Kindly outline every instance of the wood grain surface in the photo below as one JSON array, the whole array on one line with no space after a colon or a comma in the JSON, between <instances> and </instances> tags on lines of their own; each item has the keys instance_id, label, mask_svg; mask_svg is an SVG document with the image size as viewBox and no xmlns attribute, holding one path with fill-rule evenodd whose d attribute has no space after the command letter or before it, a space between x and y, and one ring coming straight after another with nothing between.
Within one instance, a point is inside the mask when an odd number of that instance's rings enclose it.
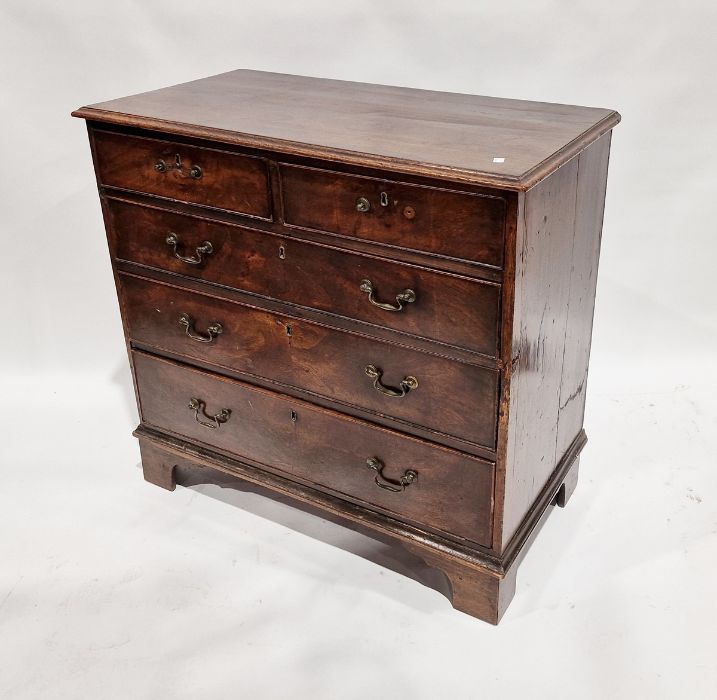
<instances>
[{"instance_id":1,"label":"wood grain surface","mask_svg":"<svg viewBox=\"0 0 717 700\"><path fill-rule=\"evenodd\" d=\"M171 141L121 135L97 130L94 135L96 160L100 184L206 205L264 219L271 219L271 209L267 165L264 160L213 149L176 144ZM193 166L201 167L201 177L195 179L188 174ZM165 172L158 172L154 166L161 160L170 168ZM176 168L177 157L182 168Z\"/></svg>"},{"instance_id":2,"label":"wood grain surface","mask_svg":"<svg viewBox=\"0 0 717 700\"><path fill-rule=\"evenodd\" d=\"M133 353L142 422L226 451L267 468L289 474L402 518L482 544L490 544L494 464L394 432L252 386L141 353ZM382 462L386 479L397 481L408 470L415 470L418 478L403 491L395 493L375 485L376 472L368 468L366 461L373 456ZM225 408L231 412L227 421L214 429L199 424L188 404L193 397L205 401L206 414L213 415ZM201 411L198 417L206 422L211 422Z\"/></svg>"},{"instance_id":3,"label":"wood grain surface","mask_svg":"<svg viewBox=\"0 0 717 700\"><path fill-rule=\"evenodd\" d=\"M512 353L513 372L510 381L509 423L506 434L506 487L503 520L502 545L507 545L568 447L582 428L585 384L589 354L595 287L610 138L608 134L525 195L518 230Z\"/></svg>"},{"instance_id":4,"label":"wood grain surface","mask_svg":"<svg viewBox=\"0 0 717 700\"><path fill-rule=\"evenodd\" d=\"M74 115L87 119L109 244L142 423L138 429L145 479L170 490L183 474L193 483L239 477L407 548L445 573L453 606L495 624L514 593L518 565L554 505L565 506L577 482L579 457L586 442L583 421L611 129L621 117L610 110L426 91L242 70L80 109Z\"/></svg>"},{"instance_id":5,"label":"wood grain surface","mask_svg":"<svg viewBox=\"0 0 717 700\"><path fill-rule=\"evenodd\" d=\"M544 103L324 79L247 70L238 70L174 86L81 108L73 115L90 120L164 131L300 155L436 176L521 190L529 188L618 123L621 117L614 110Z\"/></svg>"},{"instance_id":6,"label":"wood grain surface","mask_svg":"<svg viewBox=\"0 0 717 700\"><path fill-rule=\"evenodd\" d=\"M111 228L110 237L113 254L120 259L224 285L298 305L317 309L472 350L493 357L497 355L500 285L437 272L428 269L346 252L337 249L267 235L263 232L191 218L116 201L109 202ZM415 292L416 300L397 312L386 311L371 304L360 286L364 279L370 280L380 303L395 303L396 295L409 288ZM192 265L179 261L165 241L171 232L177 235L182 255L189 255L207 240L214 249L202 265Z\"/></svg>"},{"instance_id":7,"label":"wood grain surface","mask_svg":"<svg viewBox=\"0 0 717 700\"><path fill-rule=\"evenodd\" d=\"M284 223L378 242L398 248L408 248L500 267L502 263L506 201L500 196L471 195L437 188L420 187L384 180L349 175L316 169L281 164L280 171ZM368 211L363 212L356 210L359 199L368 204Z\"/></svg>"},{"instance_id":8,"label":"wood grain surface","mask_svg":"<svg viewBox=\"0 0 717 700\"><path fill-rule=\"evenodd\" d=\"M288 314L278 314L190 292L178 287L160 284L124 274L120 278L126 320L130 339L159 353L170 352L283 384L374 412L379 417L386 416L408 422L405 428L411 433L411 425L420 426L490 448L495 448L498 376L497 371L445 359L390 343L373 340L295 318ZM377 390L365 370L370 364L384 372L380 383L399 391L403 378L415 375L419 385L402 397L390 397ZM210 338L206 328L219 322L223 331L207 343L190 338L187 331L204 339ZM178 320L185 315L189 317L190 327L183 326Z\"/></svg>"}]
</instances>

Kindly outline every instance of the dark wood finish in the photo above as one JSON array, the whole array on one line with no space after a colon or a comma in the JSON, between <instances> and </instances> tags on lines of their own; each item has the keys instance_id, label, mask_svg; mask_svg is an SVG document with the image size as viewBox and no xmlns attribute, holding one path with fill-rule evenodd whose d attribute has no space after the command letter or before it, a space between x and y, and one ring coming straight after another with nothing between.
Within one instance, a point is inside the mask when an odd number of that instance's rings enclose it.
<instances>
[{"instance_id":1,"label":"dark wood finish","mask_svg":"<svg viewBox=\"0 0 717 700\"><path fill-rule=\"evenodd\" d=\"M449 257L414 248L403 248L375 242L367 238L343 236L337 241L338 234L286 224L282 221L281 188L278 163L274 161L275 153L253 149L244 149L228 144L172 135L171 140L175 143L254 156L267 161L274 216L271 220L245 216L240 213L174 200L170 200L154 195L103 185L100 190L105 197L167 211L184 213L194 217L240 225L248 225L252 228L305 241L321 243L347 250L379 256L489 281L502 282L503 274L500 268L469 259ZM391 171L368 168L350 167L342 163L331 163L331 171L393 183L398 186L408 185L435 190L446 190L463 194L504 199L507 218L514 210L520 193L507 190L497 190L467 183L451 183L444 180L396 173ZM91 138L99 131L164 140L167 135L108 124L91 124L89 128ZM326 162L299 158L284 154L282 163L326 171Z\"/></svg>"},{"instance_id":2,"label":"dark wood finish","mask_svg":"<svg viewBox=\"0 0 717 700\"><path fill-rule=\"evenodd\" d=\"M217 140L249 147L380 168L520 190L527 190L619 122L620 115L611 110L383 86L245 70L237 70L201 80L85 107L73 113L86 119Z\"/></svg>"},{"instance_id":3,"label":"dark wood finish","mask_svg":"<svg viewBox=\"0 0 717 700\"><path fill-rule=\"evenodd\" d=\"M602 217L605 194L610 135L606 135L524 196L517 241L518 259L516 274L510 392L509 423L505 435L507 442L505 468L511 488L505 495L502 540L504 547L524 518L546 480L582 427Z\"/></svg>"},{"instance_id":4,"label":"dark wood finish","mask_svg":"<svg viewBox=\"0 0 717 700\"><path fill-rule=\"evenodd\" d=\"M165 488L200 483L251 484L299 506L403 548L444 574L443 588L456 608L495 624L514 594L518 565L554 506L565 506L576 486L580 454L587 440L582 424L611 129L620 119L615 111L391 88L235 70L225 75L77 110L88 125L142 424L138 428L145 479ZM375 302L402 304L398 312L370 304L364 280L370 279ZM382 386L364 373L369 363L383 370ZM158 174L155 163L178 155L179 163Z\"/></svg>"},{"instance_id":5,"label":"dark wood finish","mask_svg":"<svg viewBox=\"0 0 717 700\"><path fill-rule=\"evenodd\" d=\"M494 356L497 352L500 286L373 257L343 252L336 249L273 236L247 228L225 225L113 201L109 203L112 249L116 258L193 277L304 306L413 334ZM213 251L202 265L192 265L178 261L165 241L169 233L176 233L187 254L206 241L212 242ZM363 279L370 279L381 302L394 302L396 295L406 289L414 290L417 298L400 312L385 311L370 304L367 295L360 288Z\"/></svg>"},{"instance_id":6,"label":"dark wood finish","mask_svg":"<svg viewBox=\"0 0 717 700\"><path fill-rule=\"evenodd\" d=\"M562 508L566 507L577 486L579 473L579 456L574 462L569 474L562 484L555 497L555 505L556 505Z\"/></svg>"},{"instance_id":7,"label":"dark wood finish","mask_svg":"<svg viewBox=\"0 0 717 700\"><path fill-rule=\"evenodd\" d=\"M288 314L278 314L189 292L183 289L127 275L120 275L129 338L134 343L161 353L169 352L245 374L264 378L375 412L378 418L386 416L405 421L404 429L411 431L411 423L490 448L495 448L497 405L498 373L493 370L457 362L410 350L401 346L369 339L298 319ZM416 375L419 386L402 397L389 397L374 388L374 381L364 371L369 364L384 370L383 383L397 389L406 376ZM190 315L192 332L208 338L207 328L218 321L223 331L210 342L197 341L187 335L187 328L178 321L183 314Z\"/></svg>"},{"instance_id":8,"label":"dark wood finish","mask_svg":"<svg viewBox=\"0 0 717 700\"><path fill-rule=\"evenodd\" d=\"M571 257L570 274L570 287L565 332L565 351L562 365L556 457L561 456L567 449L574 436L583 426L596 288L607 180L608 161L612 134L608 133L580 154L578 161L579 172L576 191L575 214L575 231Z\"/></svg>"},{"instance_id":9,"label":"dark wood finish","mask_svg":"<svg viewBox=\"0 0 717 700\"><path fill-rule=\"evenodd\" d=\"M297 318L321 325L326 325L368 338L381 340L449 359L493 369L501 366L502 359L490 357L452 345L442 344L432 340L397 332L387 327L360 322L345 316L329 315L320 310L290 304L274 299L220 285L206 283L200 278L179 276L174 273L114 259L113 264L117 270L126 274L137 276L207 295L280 314L289 314ZM107 215L107 227L111 224Z\"/></svg>"},{"instance_id":10,"label":"dark wood finish","mask_svg":"<svg viewBox=\"0 0 717 700\"><path fill-rule=\"evenodd\" d=\"M297 484L278 474L262 471L233 457L226 457L207 450L198 444L186 442L166 434L159 434L146 427L139 427L134 433L139 439L146 479L172 491L177 483L186 486L208 483L244 490L251 484L267 489L263 493L281 497L311 513L361 532L392 545L399 545L441 572L445 577L448 586L437 588L448 597L455 608L493 624L498 623L514 594L518 567L554 506L559 504L565 488L570 492L577 479L578 456L585 438L576 442L567 453L551 479L515 541L513 549L500 560L460 543L415 530L408 524L342 500L308 485Z\"/></svg>"},{"instance_id":11,"label":"dark wood finish","mask_svg":"<svg viewBox=\"0 0 717 700\"><path fill-rule=\"evenodd\" d=\"M128 136L97 130L94 136L98 177L101 184L160 196L206 206L210 206L264 219L271 219L271 214L267 165L264 160L208 148L199 148L162 140ZM154 166L161 160L172 166L178 154L183 169L169 169L165 172L158 172ZM189 175L192 166L200 166L202 175L198 180Z\"/></svg>"},{"instance_id":12,"label":"dark wood finish","mask_svg":"<svg viewBox=\"0 0 717 700\"><path fill-rule=\"evenodd\" d=\"M408 545L407 549L417 555L429 565L438 569L446 576L449 584L448 596L455 609L494 624L498 623L515 593L517 568L510 570L507 574L501 575L456 557L447 557L443 554L423 548L418 548Z\"/></svg>"},{"instance_id":13,"label":"dark wood finish","mask_svg":"<svg viewBox=\"0 0 717 700\"><path fill-rule=\"evenodd\" d=\"M265 469L276 470L406 520L417 522L436 530L483 544L490 544L492 513L493 464L333 412L234 380L189 368L142 353L134 353L134 361L142 422L234 454ZM367 467L366 460L373 457L383 462L385 479L398 480L408 470L416 470L417 479L398 494L375 485L376 473ZM232 413L226 422L213 428L200 424L188 404L193 397L204 401L209 416L227 408ZM200 411L199 419L211 423Z\"/></svg>"},{"instance_id":14,"label":"dark wood finish","mask_svg":"<svg viewBox=\"0 0 717 700\"><path fill-rule=\"evenodd\" d=\"M283 220L287 224L370 240L399 248L410 248L456 258L463 258L497 267L501 267L506 203L502 197L466 194L443 189L422 187L304 167L281 164L280 168ZM357 203L363 197L370 207L366 212L357 211Z\"/></svg>"},{"instance_id":15,"label":"dark wood finish","mask_svg":"<svg viewBox=\"0 0 717 700\"><path fill-rule=\"evenodd\" d=\"M143 474L146 481L170 491L174 491L176 486L175 477L175 468L177 464L177 460L169 453L162 449L156 444L150 441L140 440L140 450L142 462Z\"/></svg>"}]
</instances>

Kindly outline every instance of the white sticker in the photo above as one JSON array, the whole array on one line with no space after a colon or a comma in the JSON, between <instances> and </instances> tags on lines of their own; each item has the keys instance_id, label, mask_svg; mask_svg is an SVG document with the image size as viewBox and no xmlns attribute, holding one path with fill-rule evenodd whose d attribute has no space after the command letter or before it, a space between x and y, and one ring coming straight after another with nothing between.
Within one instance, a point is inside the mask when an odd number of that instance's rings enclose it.
<instances>
[{"instance_id":1,"label":"white sticker","mask_svg":"<svg viewBox=\"0 0 717 700\"><path fill-rule=\"evenodd\" d=\"M505 158L503 157L494 157L493 160L494 163L503 163L505 162Z\"/></svg>"}]
</instances>

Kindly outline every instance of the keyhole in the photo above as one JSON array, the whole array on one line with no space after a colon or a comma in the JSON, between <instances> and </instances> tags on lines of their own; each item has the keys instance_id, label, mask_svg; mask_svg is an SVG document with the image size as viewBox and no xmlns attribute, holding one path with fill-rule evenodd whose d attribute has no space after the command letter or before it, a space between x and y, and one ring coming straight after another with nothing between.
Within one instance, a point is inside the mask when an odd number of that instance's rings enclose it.
<instances>
[{"instance_id":1,"label":"keyhole","mask_svg":"<svg viewBox=\"0 0 717 700\"><path fill-rule=\"evenodd\" d=\"M291 414L291 421L294 423L296 423L298 418L298 415L296 411L292 409Z\"/></svg>"},{"instance_id":2,"label":"keyhole","mask_svg":"<svg viewBox=\"0 0 717 700\"><path fill-rule=\"evenodd\" d=\"M285 259L286 255L286 253L284 245L280 245L279 248L279 258L283 260Z\"/></svg>"},{"instance_id":3,"label":"keyhole","mask_svg":"<svg viewBox=\"0 0 717 700\"><path fill-rule=\"evenodd\" d=\"M385 192L381 192L380 195L380 204L385 207L388 206L389 202L388 194Z\"/></svg>"},{"instance_id":4,"label":"keyhole","mask_svg":"<svg viewBox=\"0 0 717 700\"><path fill-rule=\"evenodd\" d=\"M179 153L178 153L176 154L175 155L175 167L180 170L182 166L181 162L181 158Z\"/></svg>"},{"instance_id":5,"label":"keyhole","mask_svg":"<svg viewBox=\"0 0 717 700\"><path fill-rule=\"evenodd\" d=\"M292 329L291 325L286 324L286 332L287 336L291 337L292 335Z\"/></svg>"}]
</instances>

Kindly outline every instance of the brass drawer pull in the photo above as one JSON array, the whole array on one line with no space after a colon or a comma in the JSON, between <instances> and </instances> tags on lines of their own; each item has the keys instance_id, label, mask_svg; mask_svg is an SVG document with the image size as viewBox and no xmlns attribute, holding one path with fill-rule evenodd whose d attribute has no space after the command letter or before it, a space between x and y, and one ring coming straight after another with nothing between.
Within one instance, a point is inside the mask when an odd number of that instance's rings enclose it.
<instances>
[{"instance_id":1,"label":"brass drawer pull","mask_svg":"<svg viewBox=\"0 0 717 700\"><path fill-rule=\"evenodd\" d=\"M198 342L207 343L211 343L219 335L223 332L223 328L221 324L217 322L214 322L207 327L207 334L203 335L192 330L193 323L191 318L188 314L184 313L179 318L179 324L185 327L185 332L188 337Z\"/></svg>"},{"instance_id":2,"label":"brass drawer pull","mask_svg":"<svg viewBox=\"0 0 717 700\"><path fill-rule=\"evenodd\" d=\"M382 384L381 379L384 372L380 369L373 365L366 365L365 372L367 376L374 379L373 385L375 389L386 396L393 397L403 397L407 395L409 391L418 387L418 380L413 376L406 376L400 383L400 389L396 389Z\"/></svg>"},{"instance_id":3,"label":"brass drawer pull","mask_svg":"<svg viewBox=\"0 0 717 700\"><path fill-rule=\"evenodd\" d=\"M180 175L186 177L180 154L176 153L174 158L174 162L169 164L164 159L159 159L154 166L155 171L161 173L165 173L169 171L176 171ZM198 165L192 165L188 172L188 176L192 179L200 179L203 174L202 168Z\"/></svg>"},{"instance_id":4,"label":"brass drawer pull","mask_svg":"<svg viewBox=\"0 0 717 700\"><path fill-rule=\"evenodd\" d=\"M204 262L204 256L210 255L213 251L213 247L212 243L208 241L204 241L201 245L196 247L195 252L195 256L181 256L177 250L177 246L179 245L179 238L176 233L171 233L167 236L166 241L167 245L171 247L176 258L185 263L193 265L198 265Z\"/></svg>"},{"instance_id":5,"label":"brass drawer pull","mask_svg":"<svg viewBox=\"0 0 717 700\"><path fill-rule=\"evenodd\" d=\"M206 413L206 406L204 401L196 398L191 398L188 407L194 411L194 417L196 422L205 427L213 429L219 428L221 424L226 423L230 416L231 412L229 409L223 408L217 413L211 416ZM200 419L199 414L200 409L204 417L205 417L214 422L207 422Z\"/></svg>"},{"instance_id":6,"label":"brass drawer pull","mask_svg":"<svg viewBox=\"0 0 717 700\"><path fill-rule=\"evenodd\" d=\"M366 197L359 197L356 201L356 211L361 213L365 213L369 211L371 207L370 202Z\"/></svg>"},{"instance_id":7,"label":"brass drawer pull","mask_svg":"<svg viewBox=\"0 0 717 700\"><path fill-rule=\"evenodd\" d=\"M388 311L400 311L404 308L404 304L413 303L416 299L416 293L411 289L406 289L395 296L396 305L376 301L374 297L374 288L372 282L368 279L361 280L360 290L368 295L369 302L373 305L381 309Z\"/></svg>"},{"instance_id":8,"label":"brass drawer pull","mask_svg":"<svg viewBox=\"0 0 717 700\"><path fill-rule=\"evenodd\" d=\"M383 474L384 465L378 458L374 457L366 459L367 467L377 473L375 477L375 482L378 487L393 492L403 492L408 486L416 481L418 477L418 473L413 470L406 470L403 476L398 481L386 478Z\"/></svg>"}]
</instances>

